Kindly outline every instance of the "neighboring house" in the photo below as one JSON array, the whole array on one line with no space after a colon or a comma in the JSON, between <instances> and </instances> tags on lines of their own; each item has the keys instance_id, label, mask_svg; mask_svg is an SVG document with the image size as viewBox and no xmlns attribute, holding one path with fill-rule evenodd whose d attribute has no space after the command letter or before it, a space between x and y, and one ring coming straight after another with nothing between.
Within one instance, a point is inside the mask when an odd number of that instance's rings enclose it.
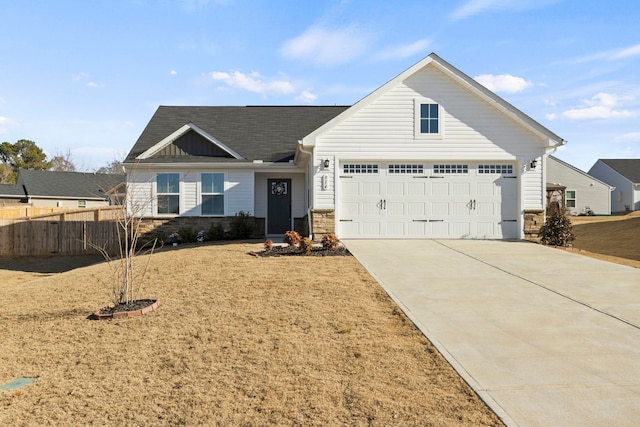
<instances>
[{"instance_id":1,"label":"neighboring house","mask_svg":"<svg viewBox=\"0 0 640 427\"><path fill-rule=\"evenodd\" d=\"M25 197L24 191L20 186L13 184L0 184L0 206L13 205L18 204L24 201Z\"/></svg>"},{"instance_id":2,"label":"neighboring house","mask_svg":"<svg viewBox=\"0 0 640 427\"><path fill-rule=\"evenodd\" d=\"M23 195L26 202L38 207L52 207L91 208L105 206L116 203L118 199L118 194L124 192L125 175L121 175L48 171L19 169L17 179L17 186L24 189Z\"/></svg>"},{"instance_id":3,"label":"neighboring house","mask_svg":"<svg viewBox=\"0 0 640 427\"><path fill-rule=\"evenodd\" d=\"M350 107L172 107L160 106L125 160L130 206L147 206L141 215L157 218L198 217L214 221L227 221L239 211L251 212L267 236L277 236L292 228L317 238L334 231L341 238L464 238L521 239L541 226L546 203L545 176L547 151L565 144L564 140L433 53Z\"/></svg>"},{"instance_id":4,"label":"neighboring house","mask_svg":"<svg viewBox=\"0 0 640 427\"><path fill-rule=\"evenodd\" d=\"M611 196L612 211L616 212L640 210L640 159L599 159L590 169L589 174L607 183L615 188Z\"/></svg>"},{"instance_id":5,"label":"neighboring house","mask_svg":"<svg viewBox=\"0 0 640 427\"><path fill-rule=\"evenodd\" d=\"M571 215L578 215L585 214L590 210L597 215L607 215L611 214L611 193L613 188L607 184L593 177L579 169L553 156L549 156L547 162L546 183L547 181L547 191L561 188L564 205Z\"/></svg>"}]
</instances>

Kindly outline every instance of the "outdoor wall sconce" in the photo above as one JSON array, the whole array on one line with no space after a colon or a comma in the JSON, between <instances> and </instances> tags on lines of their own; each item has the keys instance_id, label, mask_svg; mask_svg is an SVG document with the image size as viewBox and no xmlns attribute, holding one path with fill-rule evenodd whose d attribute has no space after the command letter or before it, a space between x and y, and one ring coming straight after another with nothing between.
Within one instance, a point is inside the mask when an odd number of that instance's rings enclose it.
<instances>
[{"instance_id":1,"label":"outdoor wall sconce","mask_svg":"<svg viewBox=\"0 0 640 427\"><path fill-rule=\"evenodd\" d=\"M531 169L536 169L537 164L537 160L533 159L535 160L531 161L530 165Z\"/></svg>"},{"instance_id":2,"label":"outdoor wall sconce","mask_svg":"<svg viewBox=\"0 0 640 427\"><path fill-rule=\"evenodd\" d=\"M323 163L323 167L325 168L329 168L330 164L330 160L329 159L325 159Z\"/></svg>"}]
</instances>

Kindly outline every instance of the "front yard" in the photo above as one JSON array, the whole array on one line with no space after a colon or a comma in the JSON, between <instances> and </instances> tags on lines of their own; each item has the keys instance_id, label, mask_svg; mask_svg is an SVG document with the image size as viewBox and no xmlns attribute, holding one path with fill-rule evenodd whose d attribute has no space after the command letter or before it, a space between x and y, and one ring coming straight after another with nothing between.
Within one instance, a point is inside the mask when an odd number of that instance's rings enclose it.
<instances>
[{"instance_id":1,"label":"front yard","mask_svg":"<svg viewBox=\"0 0 640 427\"><path fill-rule=\"evenodd\" d=\"M89 313L109 304L109 285L99 283L108 277L108 267L102 263L73 269L55 262L69 263L71 259L27 260L0 260L0 386L18 377L38 377L38 381L17 390L0 391L0 425L384 425L502 425L492 413L352 257L292 257L258 258L246 254L261 249L262 243L237 243L170 248L155 255L141 298L160 298L161 308L145 316L123 320L87 321Z\"/></svg>"}]
</instances>

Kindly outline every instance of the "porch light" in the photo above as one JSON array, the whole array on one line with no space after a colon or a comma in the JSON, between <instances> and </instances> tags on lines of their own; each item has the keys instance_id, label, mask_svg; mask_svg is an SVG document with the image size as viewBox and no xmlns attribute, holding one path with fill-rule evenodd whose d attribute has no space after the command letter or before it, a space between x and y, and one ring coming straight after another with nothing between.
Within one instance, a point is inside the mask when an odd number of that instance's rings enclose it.
<instances>
[{"instance_id":1,"label":"porch light","mask_svg":"<svg viewBox=\"0 0 640 427\"><path fill-rule=\"evenodd\" d=\"M531 161L530 165L531 169L536 169L537 164L537 160L533 159L535 160Z\"/></svg>"},{"instance_id":2,"label":"porch light","mask_svg":"<svg viewBox=\"0 0 640 427\"><path fill-rule=\"evenodd\" d=\"M325 159L323 163L323 167L325 168L329 168L330 164L330 160L329 159Z\"/></svg>"}]
</instances>

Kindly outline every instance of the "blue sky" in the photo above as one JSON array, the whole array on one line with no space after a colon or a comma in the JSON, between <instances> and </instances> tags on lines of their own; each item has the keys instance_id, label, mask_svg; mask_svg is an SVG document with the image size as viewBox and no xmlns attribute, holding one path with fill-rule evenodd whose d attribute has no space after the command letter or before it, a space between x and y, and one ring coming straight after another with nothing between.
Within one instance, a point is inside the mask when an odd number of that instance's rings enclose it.
<instances>
[{"instance_id":1,"label":"blue sky","mask_svg":"<svg viewBox=\"0 0 640 427\"><path fill-rule=\"evenodd\" d=\"M135 0L83 1L0 0L0 141L33 140L51 156L69 151L80 168L93 169L127 153L159 105L351 105L433 51L568 141L568 145L555 155L587 171L598 158L640 158L640 3L635 0L592 1L586 0L381 0L245 0Z\"/></svg>"}]
</instances>

